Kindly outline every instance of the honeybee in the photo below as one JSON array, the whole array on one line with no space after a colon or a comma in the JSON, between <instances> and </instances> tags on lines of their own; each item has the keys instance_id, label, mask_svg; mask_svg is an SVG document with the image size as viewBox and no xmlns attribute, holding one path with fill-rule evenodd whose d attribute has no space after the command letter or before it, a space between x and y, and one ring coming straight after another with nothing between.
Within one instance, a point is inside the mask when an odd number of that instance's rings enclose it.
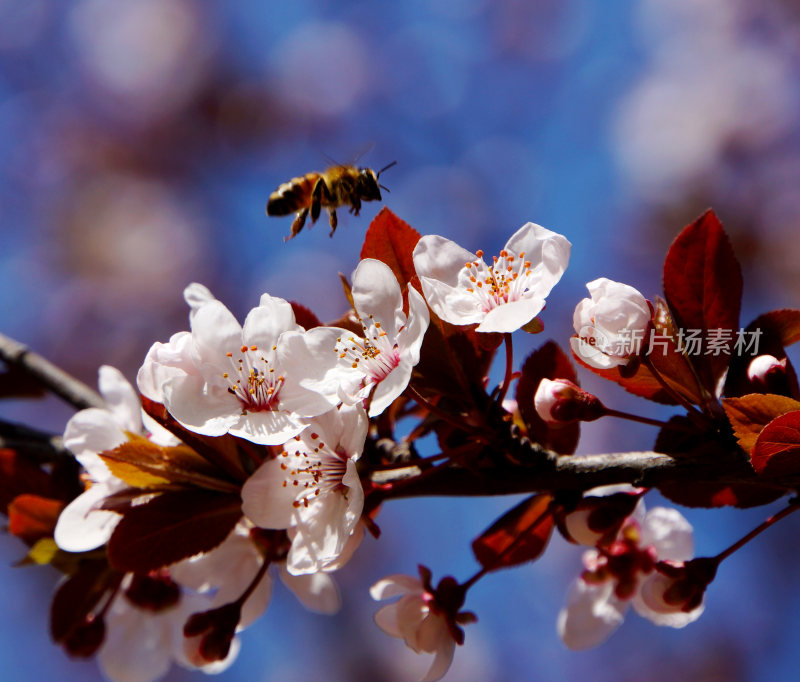
<instances>
[{"instance_id":1,"label":"honeybee","mask_svg":"<svg viewBox=\"0 0 800 682\"><path fill-rule=\"evenodd\" d=\"M313 225L319 217L322 207L328 210L332 237L338 224L336 209L345 205L350 205L350 213L357 216L360 210L362 201L382 200L380 189L389 190L378 182L381 174L398 162L394 161L376 172L369 168L359 168L353 165L333 165L323 172L311 172L282 184L271 194L266 206L267 216L282 216L296 212L290 235L283 238L286 242L301 231L309 214Z\"/></svg>"}]
</instances>

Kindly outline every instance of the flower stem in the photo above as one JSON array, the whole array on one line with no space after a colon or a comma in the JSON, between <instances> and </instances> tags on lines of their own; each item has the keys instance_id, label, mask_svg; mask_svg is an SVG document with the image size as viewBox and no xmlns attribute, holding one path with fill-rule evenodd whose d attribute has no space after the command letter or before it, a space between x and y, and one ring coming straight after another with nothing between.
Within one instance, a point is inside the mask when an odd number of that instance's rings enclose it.
<instances>
[{"instance_id":1,"label":"flower stem","mask_svg":"<svg viewBox=\"0 0 800 682\"><path fill-rule=\"evenodd\" d=\"M504 336L506 355L506 363L504 380L497 401L498 404L502 404L508 392L513 375L513 352L512 337L511 333L505 332Z\"/></svg>"},{"instance_id":2,"label":"flower stem","mask_svg":"<svg viewBox=\"0 0 800 682\"><path fill-rule=\"evenodd\" d=\"M794 499L782 510L767 519L739 540L723 551L714 558L719 562L728 557L757 536L762 532L782 519L800 508L800 501Z\"/></svg>"},{"instance_id":3,"label":"flower stem","mask_svg":"<svg viewBox=\"0 0 800 682\"><path fill-rule=\"evenodd\" d=\"M636 415L613 409L606 408L604 416L615 417L641 423L659 427L667 426L667 422L646 417Z\"/></svg>"}]
</instances>

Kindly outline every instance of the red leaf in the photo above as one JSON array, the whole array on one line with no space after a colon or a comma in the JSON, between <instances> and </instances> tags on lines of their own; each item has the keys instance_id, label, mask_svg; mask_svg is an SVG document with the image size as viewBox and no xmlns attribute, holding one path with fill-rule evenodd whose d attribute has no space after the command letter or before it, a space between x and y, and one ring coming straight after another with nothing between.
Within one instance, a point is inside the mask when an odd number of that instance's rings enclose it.
<instances>
[{"instance_id":1,"label":"red leaf","mask_svg":"<svg viewBox=\"0 0 800 682\"><path fill-rule=\"evenodd\" d=\"M580 424L576 422L559 425L549 425L538 416L534 404L534 396L541 380L545 378L550 379L562 378L578 384L578 378L575 370L566 353L553 341L548 341L528 357L523 365L516 389L515 397L523 420L527 426L529 437L549 449L562 454L573 454L578 444L580 433Z\"/></svg>"},{"instance_id":2,"label":"red leaf","mask_svg":"<svg viewBox=\"0 0 800 682\"><path fill-rule=\"evenodd\" d=\"M9 531L30 545L44 537L52 537L60 513L66 502L31 494L24 494L16 497L8 506L9 526Z\"/></svg>"},{"instance_id":3,"label":"red leaf","mask_svg":"<svg viewBox=\"0 0 800 682\"><path fill-rule=\"evenodd\" d=\"M202 552L210 551L224 540L241 517L241 501L240 496L204 490L181 490L165 492L145 504L132 507L123 517L117 525L108 544L108 556L112 566L122 571L144 572L155 570Z\"/></svg>"},{"instance_id":4,"label":"red leaf","mask_svg":"<svg viewBox=\"0 0 800 682\"><path fill-rule=\"evenodd\" d=\"M761 432L753 449L751 460L754 469L758 474L776 476L790 476L800 474L800 409L787 413L771 421Z\"/></svg>"},{"instance_id":5,"label":"red leaf","mask_svg":"<svg viewBox=\"0 0 800 682\"><path fill-rule=\"evenodd\" d=\"M666 498L675 503L688 507L715 508L725 506L731 506L739 508L748 508L765 505L787 494L787 490L777 489L773 486L740 483L736 484L728 484L720 482L707 482L680 481L660 485L658 489Z\"/></svg>"},{"instance_id":6,"label":"red leaf","mask_svg":"<svg viewBox=\"0 0 800 682\"><path fill-rule=\"evenodd\" d=\"M800 409L800 402L784 396L771 394L751 394L738 398L727 398L722 401L723 407L736 435L739 444L746 453L751 453L758 437L765 426L774 419L788 412Z\"/></svg>"},{"instance_id":7,"label":"red leaf","mask_svg":"<svg viewBox=\"0 0 800 682\"><path fill-rule=\"evenodd\" d=\"M420 234L388 209L384 207L373 220L367 231L360 255L361 259L372 258L382 261L390 267L400 283L401 289L405 288L416 274L412 259L412 252L420 238Z\"/></svg>"},{"instance_id":8,"label":"red leaf","mask_svg":"<svg viewBox=\"0 0 800 682\"><path fill-rule=\"evenodd\" d=\"M664 265L663 282L665 295L678 327L687 330L702 330L703 340L707 339L709 330L723 330L731 334L729 342L721 345L728 351L713 355L692 355L692 360L706 388L711 394L715 394L717 382L727 369L738 329L742 289L741 269L721 224L713 211L709 210L681 232L670 247Z\"/></svg>"},{"instance_id":9,"label":"red leaf","mask_svg":"<svg viewBox=\"0 0 800 682\"><path fill-rule=\"evenodd\" d=\"M62 642L68 639L75 629L84 623L86 616L93 611L107 590L122 579L123 575L110 569L105 559L83 562L75 573L60 584L54 596L50 611L50 629L52 638L57 642Z\"/></svg>"},{"instance_id":10,"label":"red leaf","mask_svg":"<svg viewBox=\"0 0 800 682\"><path fill-rule=\"evenodd\" d=\"M51 497L55 491L51 480L47 473L38 466L20 456L14 449L0 449L0 512L8 514L8 506L15 497L28 493Z\"/></svg>"},{"instance_id":11,"label":"red leaf","mask_svg":"<svg viewBox=\"0 0 800 682\"><path fill-rule=\"evenodd\" d=\"M771 311L760 316L749 326L764 331L768 331L778 339L781 346L788 346L793 344L800 340L800 310L796 309L778 309L780 310Z\"/></svg>"},{"instance_id":12,"label":"red leaf","mask_svg":"<svg viewBox=\"0 0 800 682\"><path fill-rule=\"evenodd\" d=\"M475 540L472 544L473 551L479 563L487 570L496 570L536 559L546 547L555 523L552 513L551 505L552 499L550 495L542 494L528 498L505 514Z\"/></svg>"},{"instance_id":13,"label":"red leaf","mask_svg":"<svg viewBox=\"0 0 800 682\"><path fill-rule=\"evenodd\" d=\"M317 327L324 325L315 314L308 308L294 301L290 301L290 304L293 310L295 317L295 322L307 330Z\"/></svg>"},{"instance_id":14,"label":"red leaf","mask_svg":"<svg viewBox=\"0 0 800 682\"><path fill-rule=\"evenodd\" d=\"M598 375L619 385L624 389L634 395L645 398L658 403L671 405L678 403L664 388L646 366L640 364L631 376L622 373L618 367L610 369L601 369L590 366L573 352L573 357L578 364Z\"/></svg>"}]
</instances>

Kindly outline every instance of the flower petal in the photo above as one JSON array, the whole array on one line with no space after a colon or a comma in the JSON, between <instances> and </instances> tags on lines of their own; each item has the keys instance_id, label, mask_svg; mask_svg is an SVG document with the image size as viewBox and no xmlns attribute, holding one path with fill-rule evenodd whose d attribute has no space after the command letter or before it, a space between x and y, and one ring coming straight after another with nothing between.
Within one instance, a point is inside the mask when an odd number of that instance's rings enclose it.
<instances>
[{"instance_id":1,"label":"flower petal","mask_svg":"<svg viewBox=\"0 0 800 682\"><path fill-rule=\"evenodd\" d=\"M421 682L435 682L443 677L448 670L452 662L456 643L451 637L447 636L442 638L439 646L436 650L435 656L430 668Z\"/></svg>"},{"instance_id":2,"label":"flower petal","mask_svg":"<svg viewBox=\"0 0 800 682\"><path fill-rule=\"evenodd\" d=\"M360 261L352 276L352 295L356 310L362 317L370 315L380 324L382 329L392 338L396 336L397 330L395 317L398 310L402 311L403 299L399 283L391 269L383 262L375 259L367 258Z\"/></svg>"},{"instance_id":3,"label":"flower petal","mask_svg":"<svg viewBox=\"0 0 800 682\"><path fill-rule=\"evenodd\" d=\"M336 613L341 607L341 597L335 581L328 575L322 572L300 575L292 575L286 569L286 565L282 564L280 570L280 577L287 586L307 609L317 613L330 614Z\"/></svg>"},{"instance_id":4,"label":"flower petal","mask_svg":"<svg viewBox=\"0 0 800 682\"><path fill-rule=\"evenodd\" d=\"M623 621L628 603L616 598L613 591L614 587L612 580L598 585L589 584L580 577L574 584L568 597L567 607L558 614L557 629L564 644L572 650L581 650L591 648L604 642Z\"/></svg>"},{"instance_id":5,"label":"flower petal","mask_svg":"<svg viewBox=\"0 0 800 682\"><path fill-rule=\"evenodd\" d=\"M131 384L127 381L120 371L113 367L106 365L100 366L98 384L99 390L120 429L139 434L142 430L141 405L139 398Z\"/></svg>"},{"instance_id":6,"label":"flower petal","mask_svg":"<svg viewBox=\"0 0 800 682\"><path fill-rule=\"evenodd\" d=\"M545 299L541 297L530 297L499 305L488 312L483 320L475 330L479 332L487 332L509 333L517 330L529 322L541 312L545 304Z\"/></svg>"},{"instance_id":7,"label":"flower petal","mask_svg":"<svg viewBox=\"0 0 800 682\"><path fill-rule=\"evenodd\" d=\"M694 554L693 530L691 525L682 514L675 509L663 507L655 507L648 511L642 524L642 532L641 545L646 546L652 544L656 549L659 560L666 560L683 561L691 559Z\"/></svg>"},{"instance_id":8,"label":"flower petal","mask_svg":"<svg viewBox=\"0 0 800 682\"><path fill-rule=\"evenodd\" d=\"M54 533L54 540L61 549L70 552L83 552L92 550L105 544L109 539L115 527L122 517L114 512L98 509L99 504L110 494L116 491L103 484L99 483L92 486L64 508L59 516Z\"/></svg>"},{"instance_id":9,"label":"flower petal","mask_svg":"<svg viewBox=\"0 0 800 682\"><path fill-rule=\"evenodd\" d=\"M294 314L290 304L283 299L274 297L264 294L261 299L261 304L249 312L245 320L242 331L243 344L248 346L255 345L265 350L271 349L277 342L280 335L285 331L297 331L301 328L296 324Z\"/></svg>"},{"instance_id":10,"label":"flower petal","mask_svg":"<svg viewBox=\"0 0 800 682\"><path fill-rule=\"evenodd\" d=\"M286 473L281 467L281 456L277 458L265 461L244 484L242 489L243 513L255 524L263 528L276 529L286 529L293 523L295 510L293 504L297 496L297 489L290 485L284 485L288 479Z\"/></svg>"}]
</instances>

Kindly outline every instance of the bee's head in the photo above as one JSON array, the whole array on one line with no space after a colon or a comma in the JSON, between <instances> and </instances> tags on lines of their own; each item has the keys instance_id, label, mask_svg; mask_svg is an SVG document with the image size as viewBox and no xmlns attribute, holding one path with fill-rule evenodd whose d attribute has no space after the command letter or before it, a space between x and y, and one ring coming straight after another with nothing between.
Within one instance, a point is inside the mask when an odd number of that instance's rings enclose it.
<instances>
[{"instance_id":1,"label":"bee's head","mask_svg":"<svg viewBox=\"0 0 800 682\"><path fill-rule=\"evenodd\" d=\"M359 193L364 201L382 200L378 179L378 175L371 168L361 168L359 171Z\"/></svg>"},{"instance_id":2,"label":"bee's head","mask_svg":"<svg viewBox=\"0 0 800 682\"><path fill-rule=\"evenodd\" d=\"M380 189L389 190L384 186L379 183L379 177L383 172L398 162L394 161L383 168L376 173L373 169L365 168L359 169L359 176L360 192L362 199L369 201L382 199Z\"/></svg>"}]
</instances>

